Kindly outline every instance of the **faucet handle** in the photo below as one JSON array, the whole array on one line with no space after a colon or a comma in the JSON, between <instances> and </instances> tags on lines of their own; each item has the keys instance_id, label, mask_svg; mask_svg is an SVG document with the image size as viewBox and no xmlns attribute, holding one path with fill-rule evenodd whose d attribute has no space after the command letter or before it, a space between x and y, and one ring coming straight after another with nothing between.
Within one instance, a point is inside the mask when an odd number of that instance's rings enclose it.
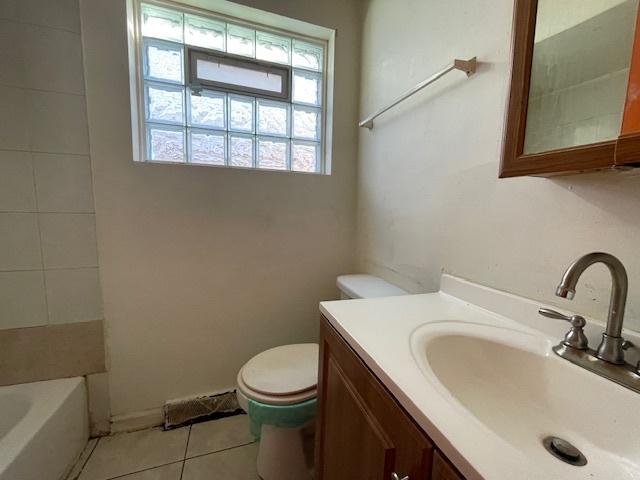
<instances>
[{"instance_id":1,"label":"faucet handle","mask_svg":"<svg viewBox=\"0 0 640 480\"><path fill-rule=\"evenodd\" d=\"M565 335L563 343L566 346L580 350L586 350L588 347L588 340L583 330L586 324L586 321L584 317L577 315L566 315L551 309L543 308L539 308L538 313L546 317L556 319L563 320L571 323L572 327L569 332Z\"/></svg>"},{"instance_id":2,"label":"faucet handle","mask_svg":"<svg viewBox=\"0 0 640 480\"><path fill-rule=\"evenodd\" d=\"M634 349L640 351L640 347L632 342L628 340L624 340L622 344L622 348L625 352L627 350ZM636 364L635 369L635 373L640 376L640 359Z\"/></svg>"},{"instance_id":3,"label":"faucet handle","mask_svg":"<svg viewBox=\"0 0 640 480\"><path fill-rule=\"evenodd\" d=\"M583 316L575 315L571 316L563 314L554 310L545 308L539 308L538 313L549 318L564 320L571 323L575 327L582 328L586 325L586 321Z\"/></svg>"}]
</instances>

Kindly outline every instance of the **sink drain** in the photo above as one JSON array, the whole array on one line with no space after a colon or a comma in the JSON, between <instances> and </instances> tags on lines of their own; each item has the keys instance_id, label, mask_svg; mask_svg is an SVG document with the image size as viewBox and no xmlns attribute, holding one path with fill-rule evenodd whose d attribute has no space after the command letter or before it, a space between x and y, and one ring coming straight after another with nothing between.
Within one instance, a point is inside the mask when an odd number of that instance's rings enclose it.
<instances>
[{"instance_id":1,"label":"sink drain","mask_svg":"<svg viewBox=\"0 0 640 480\"><path fill-rule=\"evenodd\" d=\"M543 445L547 451L557 458L566 463L576 466L583 466L587 464L587 459L577 448L567 441L557 437L549 436L543 439Z\"/></svg>"}]
</instances>

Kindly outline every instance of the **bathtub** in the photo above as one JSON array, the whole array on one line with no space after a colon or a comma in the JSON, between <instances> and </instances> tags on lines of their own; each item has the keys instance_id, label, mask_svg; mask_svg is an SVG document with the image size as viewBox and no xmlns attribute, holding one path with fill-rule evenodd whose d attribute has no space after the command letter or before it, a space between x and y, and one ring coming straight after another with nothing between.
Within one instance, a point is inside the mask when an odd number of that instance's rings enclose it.
<instances>
[{"instance_id":1,"label":"bathtub","mask_svg":"<svg viewBox=\"0 0 640 480\"><path fill-rule=\"evenodd\" d=\"M89 434L86 389L84 378L71 378L0 387L0 480L60 480L65 476L87 443Z\"/></svg>"}]
</instances>

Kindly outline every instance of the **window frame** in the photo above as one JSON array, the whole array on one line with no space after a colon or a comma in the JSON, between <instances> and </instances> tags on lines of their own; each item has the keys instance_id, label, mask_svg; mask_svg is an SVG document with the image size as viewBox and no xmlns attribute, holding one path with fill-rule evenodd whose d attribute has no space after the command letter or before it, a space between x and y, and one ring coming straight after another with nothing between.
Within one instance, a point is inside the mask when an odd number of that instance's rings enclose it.
<instances>
[{"instance_id":1,"label":"window frame","mask_svg":"<svg viewBox=\"0 0 640 480\"><path fill-rule=\"evenodd\" d=\"M255 118L257 123L257 107L259 99L279 101L289 104L290 126L292 130L294 107L310 106L303 103L293 103L293 92L294 68L306 72L315 72L303 67L270 62L251 57L238 56L217 50L210 50L182 42L142 36L142 3L181 12L185 17L189 14L252 29L257 32L285 36L291 40L292 48L296 40L317 45L323 49L322 64L317 72L321 80L321 89L318 108L320 117L318 141L293 137L292 131L288 137L287 169L260 168L257 150L260 138L270 136L258 134L255 128L253 133L227 130L225 149L229 147L228 143L231 137L253 136L255 147L252 167L233 165L230 153L226 156L224 165L208 164L228 168L316 175L332 175L333 104L335 43L337 31L291 18L265 12L229 2L220 2L228 5L215 12L189 4L194 0L182 0L187 3L179 3L169 0L127 0L130 89L132 97L131 107L133 160L137 163L155 163L179 165L204 165L189 160L188 149L189 124L187 119L184 127L185 161L153 160L148 150L147 125L156 125L154 121L149 122L146 117L145 87L144 62L144 42L148 40L170 43L183 46L182 59L184 63L183 80L186 88L184 109L186 114L189 90L197 93L198 89L225 92L229 98L234 95L246 95L254 97ZM189 64L192 51L205 52L219 58L238 59L244 67L251 63L261 70L265 67L288 71L287 98L273 96L272 92L267 93L220 85L210 86L194 84L191 80L194 71ZM291 169L293 146L315 143L319 155L315 172ZM266 19L278 26L261 23Z\"/></svg>"},{"instance_id":2,"label":"window frame","mask_svg":"<svg viewBox=\"0 0 640 480\"><path fill-rule=\"evenodd\" d=\"M194 91L210 88L219 91L244 95L248 95L292 103L292 66L273 63L206 49L185 44L187 72L187 85ZM197 65L197 60L201 58L210 61L233 66L238 66L250 70L269 73L278 72L283 79L283 91L279 94L266 90L242 86L198 78Z\"/></svg>"}]
</instances>

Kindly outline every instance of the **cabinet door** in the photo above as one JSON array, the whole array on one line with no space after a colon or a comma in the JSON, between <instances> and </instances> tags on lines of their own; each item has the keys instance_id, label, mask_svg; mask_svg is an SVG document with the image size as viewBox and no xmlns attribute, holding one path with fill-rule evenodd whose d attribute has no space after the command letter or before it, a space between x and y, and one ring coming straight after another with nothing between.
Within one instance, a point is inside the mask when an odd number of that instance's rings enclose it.
<instances>
[{"instance_id":1,"label":"cabinet door","mask_svg":"<svg viewBox=\"0 0 640 480\"><path fill-rule=\"evenodd\" d=\"M432 476L431 480L464 480L463 478L449 462L444 458L440 452L436 451L434 456Z\"/></svg>"},{"instance_id":2,"label":"cabinet door","mask_svg":"<svg viewBox=\"0 0 640 480\"><path fill-rule=\"evenodd\" d=\"M316 455L317 480L392 480L394 472L400 478L407 476L412 480L427 480L430 476L433 449L428 440L365 365L327 322L323 318L319 386L319 410Z\"/></svg>"},{"instance_id":3,"label":"cabinet door","mask_svg":"<svg viewBox=\"0 0 640 480\"><path fill-rule=\"evenodd\" d=\"M323 424L324 432L324 447L321 478L330 479L360 479L365 480L390 479L394 467L395 451L393 443L382 427L355 390L333 358L329 358L327 363L325 409L327 415Z\"/></svg>"}]
</instances>

